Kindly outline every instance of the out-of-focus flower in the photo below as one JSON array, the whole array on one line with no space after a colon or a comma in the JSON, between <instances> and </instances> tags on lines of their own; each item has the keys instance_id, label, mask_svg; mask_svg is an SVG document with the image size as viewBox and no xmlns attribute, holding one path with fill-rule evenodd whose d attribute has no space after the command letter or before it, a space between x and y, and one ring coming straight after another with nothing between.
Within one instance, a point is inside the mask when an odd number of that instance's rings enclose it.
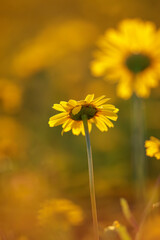
<instances>
[{"instance_id":1,"label":"out-of-focus flower","mask_svg":"<svg viewBox=\"0 0 160 240\"><path fill-rule=\"evenodd\" d=\"M156 157L159 161L160 159L160 140L152 136L151 135L150 140L146 140L145 143L146 151L146 155L152 157Z\"/></svg>"},{"instance_id":2,"label":"out-of-focus flower","mask_svg":"<svg viewBox=\"0 0 160 240\"><path fill-rule=\"evenodd\" d=\"M91 23L81 20L74 19L74 20L67 21L62 23L54 23L47 26L43 29L40 32L37 36L29 41L23 46L21 51L17 54L13 60L12 66L14 74L21 77L26 77L31 75L47 67L49 67L56 63L58 60L66 56L70 52L77 51L81 50L90 44L92 40L96 33L95 28Z\"/></svg>"},{"instance_id":3,"label":"out-of-focus flower","mask_svg":"<svg viewBox=\"0 0 160 240\"><path fill-rule=\"evenodd\" d=\"M111 29L107 30L104 36L99 42L99 46L101 50L95 53L95 60L91 64L91 69L92 73L96 76L105 76L105 79L111 82L118 82L117 91L117 95L125 99L130 98L134 91L138 97L148 97L150 93L150 88L157 87L160 76L160 30L156 31L154 23L150 22L144 22L138 19L126 19L119 23L118 30Z\"/></svg>"},{"instance_id":4,"label":"out-of-focus flower","mask_svg":"<svg viewBox=\"0 0 160 240\"><path fill-rule=\"evenodd\" d=\"M43 207L39 210L38 216L38 220L39 224L43 226L46 225L50 224L56 228L56 225L60 225L61 228L67 228L71 226L75 226L81 224L84 218L84 215L82 210L80 207L69 200L65 199L53 199L51 200L46 202Z\"/></svg>"},{"instance_id":5,"label":"out-of-focus flower","mask_svg":"<svg viewBox=\"0 0 160 240\"><path fill-rule=\"evenodd\" d=\"M91 131L92 125L92 123L96 123L95 124L100 131L108 131L108 127L113 127L114 125L109 119L116 121L118 116L117 115L118 110L114 105L108 104L103 104L105 103L110 99L105 97L104 95L95 99L94 98L94 94L91 94L86 96L85 100L78 101L74 100L69 100L68 102L62 101L58 104L54 104L53 107L54 109L63 112L54 116L49 119L49 126L52 127L57 126L63 124L62 127L63 128L62 133L70 131L72 128L72 133L78 136L81 132L84 136L85 135L83 123L82 116L85 115L87 116L88 122L89 131Z\"/></svg>"},{"instance_id":6,"label":"out-of-focus flower","mask_svg":"<svg viewBox=\"0 0 160 240\"><path fill-rule=\"evenodd\" d=\"M20 108L22 100L22 91L21 87L16 84L15 83L10 81L6 79L0 79L0 102L3 108L6 112L14 112L16 111Z\"/></svg>"}]
</instances>

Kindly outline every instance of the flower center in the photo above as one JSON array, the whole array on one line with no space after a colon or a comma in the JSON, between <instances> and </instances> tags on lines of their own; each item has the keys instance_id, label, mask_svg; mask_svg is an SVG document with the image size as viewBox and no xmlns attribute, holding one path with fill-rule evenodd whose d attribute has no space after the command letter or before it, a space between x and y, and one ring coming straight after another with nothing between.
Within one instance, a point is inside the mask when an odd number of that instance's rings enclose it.
<instances>
[{"instance_id":1,"label":"flower center","mask_svg":"<svg viewBox=\"0 0 160 240\"><path fill-rule=\"evenodd\" d=\"M87 116L87 119L90 119L94 117L97 111L97 109L92 105L85 105L81 106L78 106L72 109L70 113L71 120L72 119L76 121L78 121L82 120L82 116L85 115Z\"/></svg>"},{"instance_id":2,"label":"flower center","mask_svg":"<svg viewBox=\"0 0 160 240\"><path fill-rule=\"evenodd\" d=\"M135 74L139 73L143 71L150 66L151 62L151 59L146 55L142 54L133 54L128 57L127 58L125 63L128 69Z\"/></svg>"}]
</instances>

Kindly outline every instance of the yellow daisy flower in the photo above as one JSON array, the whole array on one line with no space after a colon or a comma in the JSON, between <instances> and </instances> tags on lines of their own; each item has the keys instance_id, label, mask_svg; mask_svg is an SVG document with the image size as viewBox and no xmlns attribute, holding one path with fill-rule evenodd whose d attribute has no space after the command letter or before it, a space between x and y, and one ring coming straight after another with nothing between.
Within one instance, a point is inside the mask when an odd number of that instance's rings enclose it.
<instances>
[{"instance_id":1,"label":"yellow daisy flower","mask_svg":"<svg viewBox=\"0 0 160 240\"><path fill-rule=\"evenodd\" d=\"M119 23L118 30L110 29L106 31L105 35L101 38L99 42L99 46L100 50L95 53L95 60L91 64L91 70L94 76L105 76L105 79L114 82L118 82L117 91L117 95L125 99L129 99L134 91L138 97L148 97L150 93L150 88L158 87L158 83L160 76L160 30L156 31L155 23L149 22L144 22L139 19L126 19Z\"/></svg>"},{"instance_id":2,"label":"yellow daisy flower","mask_svg":"<svg viewBox=\"0 0 160 240\"><path fill-rule=\"evenodd\" d=\"M160 159L160 140L152 136L151 135L150 140L145 141L146 153L146 155L152 157L156 157L159 161Z\"/></svg>"},{"instance_id":3,"label":"yellow daisy flower","mask_svg":"<svg viewBox=\"0 0 160 240\"><path fill-rule=\"evenodd\" d=\"M60 224L66 226L66 224L71 225L76 225L74 226L81 224L84 218L84 215L80 207L69 200L65 199L52 199L48 201L47 201L39 211L38 216L38 221L40 225L52 224L55 227Z\"/></svg>"},{"instance_id":4,"label":"yellow daisy flower","mask_svg":"<svg viewBox=\"0 0 160 240\"><path fill-rule=\"evenodd\" d=\"M91 94L86 96L85 100L78 101L74 100L69 100L68 102L62 101L58 104L54 104L53 107L54 109L59 111L62 112L51 117L48 122L50 127L52 127L57 126L62 124L62 129L63 127L62 133L70 131L72 128L72 133L75 135L79 135L81 132L84 136L85 134L83 123L82 116L85 115L87 116L88 128L90 133L92 127L92 123L96 123L95 124L99 130L103 132L108 130L108 127L112 127L114 126L110 119L114 121L116 121L118 116L116 114L119 110L113 105L109 104L105 104L109 99L110 98L105 98L105 95L102 96L95 99L94 98L94 94Z\"/></svg>"}]
</instances>

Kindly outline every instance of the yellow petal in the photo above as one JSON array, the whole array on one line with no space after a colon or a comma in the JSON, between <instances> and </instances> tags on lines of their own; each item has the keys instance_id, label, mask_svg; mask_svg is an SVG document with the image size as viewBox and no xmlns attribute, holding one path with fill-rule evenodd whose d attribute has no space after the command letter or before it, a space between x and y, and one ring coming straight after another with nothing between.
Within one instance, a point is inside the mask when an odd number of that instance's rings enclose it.
<instances>
[{"instance_id":1,"label":"yellow petal","mask_svg":"<svg viewBox=\"0 0 160 240\"><path fill-rule=\"evenodd\" d=\"M62 136L64 132L67 132L71 130L73 122L74 122L72 119L68 119L62 126L63 129L61 133Z\"/></svg>"},{"instance_id":2,"label":"yellow petal","mask_svg":"<svg viewBox=\"0 0 160 240\"><path fill-rule=\"evenodd\" d=\"M67 105L74 107L77 105L77 101L76 100L72 100L72 99L68 101Z\"/></svg>"},{"instance_id":3,"label":"yellow petal","mask_svg":"<svg viewBox=\"0 0 160 240\"><path fill-rule=\"evenodd\" d=\"M111 104L104 104L106 105L102 105L101 108L108 110L109 109L115 109L115 106Z\"/></svg>"},{"instance_id":4,"label":"yellow petal","mask_svg":"<svg viewBox=\"0 0 160 240\"><path fill-rule=\"evenodd\" d=\"M92 124L89 119L88 124L88 129L90 133L92 129Z\"/></svg>"},{"instance_id":5,"label":"yellow petal","mask_svg":"<svg viewBox=\"0 0 160 240\"><path fill-rule=\"evenodd\" d=\"M159 144L160 144L160 140L157 138L152 136L151 135L150 140Z\"/></svg>"},{"instance_id":6,"label":"yellow petal","mask_svg":"<svg viewBox=\"0 0 160 240\"><path fill-rule=\"evenodd\" d=\"M59 119L53 120L51 120L48 122L50 127L54 127L62 124L67 120L68 120L68 117L64 117Z\"/></svg>"},{"instance_id":7,"label":"yellow petal","mask_svg":"<svg viewBox=\"0 0 160 240\"><path fill-rule=\"evenodd\" d=\"M113 123L108 119L106 119L108 118L102 115L100 115L100 119L103 121L104 121L105 124L109 127L114 127Z\"/></svg>"},{"instance_id":8,"label":"yellow petal","mask_svg":"<svg viewBox=\"0 0 160 240\"><path fill-rule=\"evenodd\" d=\"M79 127L83 136L85 136L85 132L83 122L81 120L79 123Z\"/></svg>"},{"instance_id":9,"label":"yellow petal","mask_svg":"<svg viewBox=\"0 0 160 240\"><path fill-rule=\"evenodd\" d=\"M85 134L84 125L82 123L81 127L81 131L83 136L85 136Z\"/></svg>"},{"instance_id":10,"label":"yellow petal","mask_svg":"<svg viewBox=\"0 0 160 240\"><path fill-rule=\"evenodd\" d=\"M151 141L150 140L146 140L145 143L145 147L147 147L151 146Z\"/></svg>"},{"instance_id":11,"label":"yellow petal","mask_svg":"<svg viewBox=\"0 0 160 240\"><path fill-rule=\"evenodd\" d=\"M81 122L79 121L74 121L74 123L72 125L72 133L75 135L79 135L81 131Z\"/></svg>"},{"instance_id":12,"label":"yellow petal","mask_svg":"<svg viewBox=\"0 0 160 240\"><path fill-rule=\"evenodd\" d=\"M85 99L86 102L89 103L94 99L94 94L91 94L87 95L87 97Z\"/></svg>"},{"instance_id":13,"label":"yellow petal","mask_svg":"<svg viewBox=\"0 0 160 240\"><path fill-rule=\"evenodd\" d=\"M63 117L68 115L68 113L66 112L64 113L60 113L55 115L49 118L51 119L48 120L52 121Z\"/></svg>"},{"instance_id":14,"label":"yellow petal","mask_svg":"<svg viewBox=\"0 0 160 240\"><path fill-rule=\"evenodd\" d=\"M78 136L80 134L81 130L81 128L72 128L72 132L73 134Z\"/></svg>"},{"instance_id":15,"label":"yellow petal","mask_svg":"<svg viewBox=\"0 0 160 240\"><path fill-rule=\"evenodd\" d=\"M69 118L62 126L62 128L64 128L70 124L72 121L73 123L73 120Z\"/></svg>"},{"instance_id":16,"label":"yellow petal","mask_svg":"<svg viewBox=\"0 0 160 240\"><path fill-rule=\"evenodd\" d=\"M119 109L117 108L115 108L113 112L115 113L119 112Z\"/></svg>"},{"instance_id":17,"label":"yellow petal","mask_svg":"<svg viewBox=\"0 0 160 240\"><path fill-rule=\"evenodd\" d=\"M66 132L70 130L74 121L72 119L68 119L62 126L62 127L64 130L64 132Z\"/></svg>"},{"instance_id":18,"label":"yellow petal","mask_svg":"<svg viewBox=\"0 0 160 240\"><path fill-rule=\"evenodd\" d=\"M97 117L95 119L95 123L98 129L103 132L104 131L108 131L108 129L104 122L102 121Z\"/></svg>"},{"instance_id":19,"label":"yellow petal","mask_svg":"<svg viewBox=\"0 0 160 240\"><path fill-rule=\"evenodd\" d=\"M57 126L63 124L67 119L68 121L68 117L64 117L64 118L57 120L54 124L54 126Z\"/></svg>"},{"instance_id":20,"label":"yellow petal","mask_svg":"<svg viewBox=\"0 0 160 240\"><path fill-rule=\"evenodd\" d=\"M105 103L109 100L110 100L110 98L106 98L104 99L103 99L97 102L96 105L97 107Z\"/></svg>"},{"instance_id":21,"label":"yellow petal","mask_svg":"<svg viewBox=\"0 0 160 240\"><path fill-rule=\"evenodd\" d=\"M155 156L159 161L160 159L160 152L159 152L155 154Z\"/></svg>"},{"instance_id":22,"label":"yellow petal","mask_svg":"<svg viewBox=\"0 0 160 240\"><path fill-rule=\"evenodd\" d=\"M110 119L114 121L116 121L118 117L116 113L110 111L104 110L101 111L104 115L105 116Z\"/></svg>"},{"instance_id":23,"label":"yellow petal","mask_svg":"<svg viewBox=\"0 0 160 240\"><path fill-rule=\"evenodd\" d=\"M107 96L103 95L93 100L93 103L96 103Z\"/></svg>"},{"instance_id":24,"label":"yellow petal","mask_svg":"<svg viewBox=\"0 0 160 240\"><path fill-rule=\"evenodd\" d=\"M119 109L117 108L115 108L115 106L110 104L106 104L99 107L101 108L99 109L103 109L111 111L111 110L115 113L119 112Z\"/></svg>"},{"instance_id":25,"label":"yellow petal","mask_svg":"<svg viewBox=\"0 0 160 240\"><path fill-rule=\"evenodd\" d=\"M54 104L52 108L56 110L64 112L65 110L62 106L61 104Z\"/></svg>"},{"instance_id":26,"label":"yellow petal","mask_svg":"<svg viewBox=\"0 0 160 240\"><path fill-rule=\"evenodd\" d=\"M134 90L137 96L145 98L149 96L150 92L150 88L147 86L145 78L144 78L145 76L142 77L139 73L139 75L137 75L135 80L134 83Z\"/></svg>"},{"instance_id":27,"label":"yellow petal","mask_svg":"<svg viewBox=\"0 0 160 240\"><path fill-rule=\"evenodd\" d=\"M60 103L65 110L68 111L69 107L68 109L67 102L65 101L60 101Z\"/></svg>"},{"instance_id":28,"label":"yellow petal","mask_svg":"<svg viewBox=\"0 0 160 240\"><path fill-rule=\"evenodd\" d=\"M125 81L122 82L120 82L117 86L117 95L122 98L127 100L128 99L130 98L133 92L133 90L131 84L127 83L127 80L125 84Z\"/></svg>"},{"instance_id":29,"label":"yellow petal","mask_svg":"<svg viewBox=\"0 0 160 240\"><path fill-rule=\"evenodd\" d=\"M91 64L91 72L92 72L94 76L98 77L103 75L106 71L106 63L103 61L93 61Z\"/></svg>"},{"instance_id":30,"label":"yellow petal","mask_svg":"<svg viewBox=\"0 0 160 240\"><path fill-rule=\"evenodd\" d=\"M83 106L78 106L74 108L73 107L72 114L74 115L78 114L80 111L82 107Z\"/></svg>"}]
</instances>

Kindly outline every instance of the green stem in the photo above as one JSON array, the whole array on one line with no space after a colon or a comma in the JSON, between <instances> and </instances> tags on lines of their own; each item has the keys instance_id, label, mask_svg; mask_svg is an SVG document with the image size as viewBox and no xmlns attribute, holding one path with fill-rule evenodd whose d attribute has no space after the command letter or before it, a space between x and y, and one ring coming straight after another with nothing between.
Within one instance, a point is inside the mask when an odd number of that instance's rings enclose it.
<instances>
[{"instance_id":1,"label":"green stem","mask_svg":"<svg viewBox=\"0 0 160 240\"><path fill-rule=\"evenodd\" d=\"M145 131L144 124L144 108L142 99L138 98L135 94L133 97L133 123L132 127L133 147L133 160L134 164L135 176L137 191L137 196L141 201L144 199L145 195L145 178L146 170L144 146L144 135Z\"/></svg>"},{"instance_id":2,"label":"green stem","mask_svg":"<svg viewBox=\"0 0 160 240\"><path fill-rule=\"evenodd\" d=\"M94 178L93 163L92 156L92 152L91 148L89 132L88 127L87 116L85 115L83 115L82 118L85 131L86 143L87 148L88 164L89 176L89 180L90 194L91 200L92 214L93 220L94 236L95 240L99 240L99 233L98 226L97 213L96 204L95 193Z\"/></svg>"}]
</instances>

